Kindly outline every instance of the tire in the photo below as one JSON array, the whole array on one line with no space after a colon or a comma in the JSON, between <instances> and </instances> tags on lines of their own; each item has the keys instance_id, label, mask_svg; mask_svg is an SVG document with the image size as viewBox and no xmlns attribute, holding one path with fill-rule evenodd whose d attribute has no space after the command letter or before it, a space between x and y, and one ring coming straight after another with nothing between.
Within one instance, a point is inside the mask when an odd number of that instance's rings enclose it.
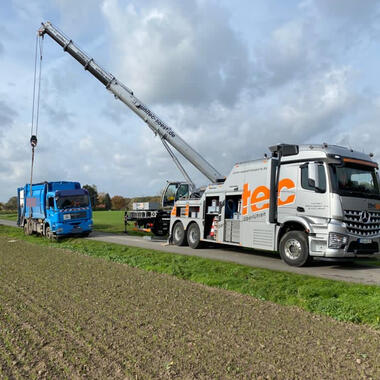
<instances>
[{"instance_id":1,"label":"tire","mask_svg":"<svg viewBox=\"0 0 380 380\"><path fill-rule=\"evenodd\" d=\"M200 240L200 231L199 227L197 223L191 223L187 230L187 238L188 244L191 248L196 249L201 247L202 243Z\"/></svg>"},{"instance_id":2,"label":"tire","mask_svg":"<svg viewBox=\"0 0 380 380\"><path fill-rule=\"evenodd\" d=\"M86 231L88 232L84 232L82 235L83 238L84 236L84 238L89 236L91 233L91 231Z\"/></svg>"},{"instance_id":3,"label":"tire","mask_svg":"<svg viewBox=\"0 0 380 380\"><path fill-rule=\"evenodd\" d=\"M57 240L56 239L54 235L51 231L50 226L46 226L45 234L47 238L51 241Z\"/></svg>"},{"instance_id":4,"label":"tire","mask_svg":"<svg viewBox=\"0 0 380 380\"><path fill-rule=\"evenodd\" d=\"M309 255L308 239L306 233L302 231L289 231L282 237L280 243L279 248L280 256L284 262L291 266L300 267L304 266L310 262L311 258Z\"/></svg>"},{"instance_id":5,"label":"tire","mask_svg":"<svg viewBox=\"0 0 380 380\"><path fill-rule=\"evenodd\" d=\"M181 222L178 222L174 225L173 230L173 243L178 246L182 246L186 245L187 242L186 235L183 225Z\"/></svg>"},{"instance_id":6,"label":"tire","mask_svg":"<svg viewBox=\"0 0 380 380\"><path fill-rule=\"evenodd\" d=\"M28 236L32 235L32 227L30 222L28 221L27 220L24 224L24 234Z\"/></svg>"},{"instance_id":7,"label":"tire","mask_svg":"<svg viewBox=\"0 0 380 380\"><path fill-rule=\"evenodd\" d=\"M156 236L164 236L168 234L168 223L164 223L162 217L160 213L155 219L154 222L151 232Z\"/></svg>"}]
</instances>

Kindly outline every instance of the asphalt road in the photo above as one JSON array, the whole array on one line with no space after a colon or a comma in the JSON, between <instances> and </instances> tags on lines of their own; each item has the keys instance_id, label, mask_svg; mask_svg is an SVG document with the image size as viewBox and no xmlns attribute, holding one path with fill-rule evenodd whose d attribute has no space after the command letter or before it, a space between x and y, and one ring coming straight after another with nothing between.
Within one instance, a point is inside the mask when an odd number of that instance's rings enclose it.
<instances>
[{"instance_id":1,"label":"asphalt road","mask_svg":"<svg viewBox=\"0 0 380 380\"><path fill-rule=\"evenodd\" d=\"M141 237L106 233L95 231L86 239L113 243L181 254L238 263L249 266L289 272L337 280L367 284L373 284L380 285L380 267L375 267L367 266L363 263L337 262L314 261L312 265L308 267L300 268L291 267L281 261L278 255L268 252L224 246L222 248L215 246L208 246L204 248L195 250L188 247L180 247L172 245L168 245L165 241L159 240L149 240ZM17 224L12 221L0 220L0 224L14 226Z\"/></svg>"}]
</instances>

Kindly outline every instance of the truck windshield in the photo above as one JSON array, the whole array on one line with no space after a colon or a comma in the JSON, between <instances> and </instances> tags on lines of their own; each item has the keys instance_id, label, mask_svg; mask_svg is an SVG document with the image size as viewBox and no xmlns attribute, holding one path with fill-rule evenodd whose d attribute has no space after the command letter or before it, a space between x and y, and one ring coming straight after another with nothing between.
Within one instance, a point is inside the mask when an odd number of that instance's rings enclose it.
<instances>
[{"instance_id":1,"label":"truck windshield","mask_svg":"<svg viewBox=\"0 0 380 380\"><path fill-rule=\"evenodd\" d=\"M79 207L88 207L89 205L89 199L87 195L77 195L75 196L65 196L57 198L56 202L59 209L63 209Z\"/></svg>"},{"instance_id":2,"label":"truck windshield","mask_svg":"<svg viewBox=\"0 0 380 380\"><path fill-rule=\"evenodd\" d=\"M369 166L350 164L341 165L330 165L332 173L331 177L333 188L341 195L365 198L369 198L380 199L380 195L378 177L375 169Z\"/></svg>"}]
</instances>

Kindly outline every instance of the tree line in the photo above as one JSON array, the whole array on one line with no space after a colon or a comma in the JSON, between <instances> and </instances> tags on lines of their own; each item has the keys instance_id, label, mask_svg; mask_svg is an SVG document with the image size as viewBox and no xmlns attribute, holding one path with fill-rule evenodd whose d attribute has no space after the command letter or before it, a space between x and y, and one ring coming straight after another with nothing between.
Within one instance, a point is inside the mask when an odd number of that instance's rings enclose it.
<instances>
[{"instance_id":1,"label":"tree line","mask_svg":"<svg viewBox=\"0 0 380 380\"><path fill-rule=\"evenodd\" d=\"M110 197L109 193L102 192L98 192L96 185L84 185L83 188L87 189L91 202L92 208L95 210L131 210L133 202L155 202L160 203L160 196L152 196L136 197L130 198L117 195Z\"/></svg>"},{"instance_id":2,"label":"tree line","mask_svg":"<svg viewBox=\"0 0 380 380\"><path fill-rule=\"evenodd\" d=\"M120 195L116 195L112 197L108 193L102 192L98 192L96 185L84 185L83 187L88 191L92 206L93 210L131 210L133 202L160 202L160 196L154 196L136 197L132 198L124 197ZM0 203L0 211L17 211L17 197L13 196L5 203Z\"/></svg>"}]
</instances>

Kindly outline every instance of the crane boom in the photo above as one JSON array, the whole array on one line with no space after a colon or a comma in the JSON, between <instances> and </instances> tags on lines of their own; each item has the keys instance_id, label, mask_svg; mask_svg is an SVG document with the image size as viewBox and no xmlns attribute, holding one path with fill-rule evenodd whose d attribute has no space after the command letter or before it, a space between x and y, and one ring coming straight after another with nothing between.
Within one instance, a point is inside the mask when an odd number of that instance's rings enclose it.
<instances>
[{"instance_id":1,"label":"crane boom","mask_svg":"<svg viewBox=\"0 0 380 380\"><path fill-rule=\"evenodd\" d=\"M167 142L189 161L213 183L224 181L224 177L209 163L197 152L192 148L170 127L164 122L133 94L131 90L120 81L101 67L91 58L80 49L68 38L60 31L55 28L50 22L44 22L39 30L39 36L47 34L75 59L88 71L97 79L112 93L145 121L155 134L159 135L162 140Z\"/></svg>"}]
</instances>

